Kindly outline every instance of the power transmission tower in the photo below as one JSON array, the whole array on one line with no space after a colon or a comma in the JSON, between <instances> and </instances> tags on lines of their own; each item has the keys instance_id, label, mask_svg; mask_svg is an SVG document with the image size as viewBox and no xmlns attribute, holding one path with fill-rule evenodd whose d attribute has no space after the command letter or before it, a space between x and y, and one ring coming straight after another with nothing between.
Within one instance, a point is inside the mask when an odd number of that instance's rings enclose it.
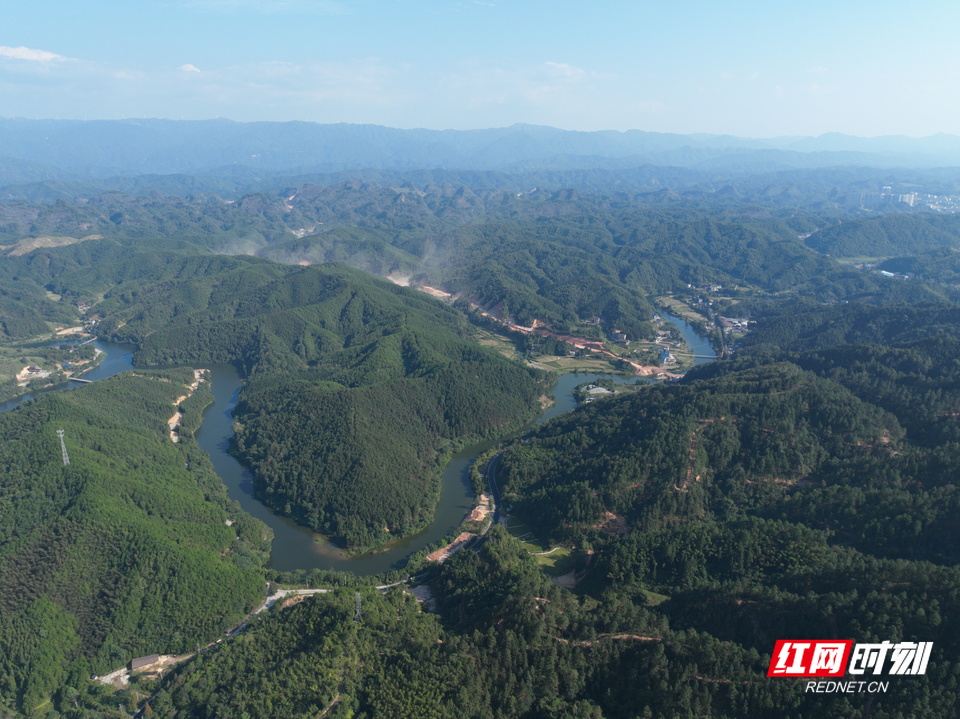
<instances>
[{"instance_id":1,"label":"power transmission tower","mask_svg":"<svg viewBox=\"0 0 960 719\"><path fill-rule=\"evenodd\" d=\"M60 429L56 431L60 439L61 448L62 452L63 465L66 466L70 464L68 453L65 445L64 438L64 429Z\"/></svg>"},{"instance_id":2,"label":"power transmission tower","mask_svg":"<svg viewBox=\"0 0 960 719\"><path fill-rule=\"evenodd\" d=\"M356 607L355 612L354 621L359 622L361 621L361 596L359 591L355 592L355 597Z\"/></svg>"}]
</instances>

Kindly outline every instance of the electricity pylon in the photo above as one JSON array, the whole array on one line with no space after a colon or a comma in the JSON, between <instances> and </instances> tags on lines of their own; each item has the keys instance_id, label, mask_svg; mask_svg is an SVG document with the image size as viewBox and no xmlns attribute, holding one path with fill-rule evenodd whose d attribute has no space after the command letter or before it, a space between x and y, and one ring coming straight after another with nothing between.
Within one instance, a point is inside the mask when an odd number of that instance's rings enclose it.
<instances>
[{"instance_id":1,"label":"electricity pylon","mask_svg":"<svg viewBox=\"0 0 960 719\"><path fill-rule=\"evenodd\" d=\"M62 454L63 465L66 466L70 464L68 453L65 445L64 438L64 429L60 429L56 431L60 439Z\"/></svg>"}]
</instances>

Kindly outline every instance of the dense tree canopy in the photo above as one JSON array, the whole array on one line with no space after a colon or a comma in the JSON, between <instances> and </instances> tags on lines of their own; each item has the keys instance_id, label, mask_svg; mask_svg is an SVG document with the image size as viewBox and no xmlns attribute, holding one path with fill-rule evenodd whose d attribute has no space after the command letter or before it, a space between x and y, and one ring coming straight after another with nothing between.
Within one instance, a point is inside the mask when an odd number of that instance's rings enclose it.
<instances>
[{"instance_id":1,"label":"dense tree canopy","mask_svg":"<svg viewBox=\"0 0 960 719\"><path fill-rule=\"evenodd\" d=\"M0 678L6 695L26 714L66 685L80 687L88 676L124 665L136 656L158 652L184 652L214 638L238 621L263 595L260 566L270 542L267 530L232 504L206 456L188 437L178 444L170 442L167 421L193 372L154 372L115 377L71 392L49 394L0 416L0 564ZM70 465L62 464L58 430L63 429Z\"/></svg>"}]
</instances>

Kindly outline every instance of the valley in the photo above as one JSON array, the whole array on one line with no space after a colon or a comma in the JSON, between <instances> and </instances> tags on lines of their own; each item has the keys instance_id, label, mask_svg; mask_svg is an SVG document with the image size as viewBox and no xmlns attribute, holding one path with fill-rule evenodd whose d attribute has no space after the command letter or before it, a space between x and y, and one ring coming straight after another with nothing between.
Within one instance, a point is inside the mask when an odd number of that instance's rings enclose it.
<instances>
[{"instance_id":1,"label":"valley","mask_svg":"<svg viewBox=\"0 0 960 719\"><path fill-rule=\"evenodd\" d=\"M510 177L390 172L373 179L318 178L232 197L109 193L80 201L13 200L0 204L3 255L0 259L0 366L8 401L0 418L0 578L7 590L0 631L0 684L4 710L15 715L89 717L115 715L117 705L165 716L674 716L815 716L817 712L946 715L960 653L945 628L957 610L956 495L958 297L952 274L953 220L912 211L875 216L825 202L841 191L810 170L790 206L765 198L753 176L749 198L688 187L674 197L616 187L517 191ZM934 642L929 671L868 706L862 697L806 695L801 682L765 676L773 639L789 635ZM136 674L120 689L89 681L139 657L196 655L198 642L206 651L159 673ZM833 251L882 258L909 280L834 260ZM90 344L69 344L55 333L80 327ZM266 598L303 591L315 597L267 606ZM81 372L88 383L60 392L66 372ZM492 481L485 516L472 512ZM70 463L64 464L56 432L62 429Z\"/></svg>"}]
</instances>

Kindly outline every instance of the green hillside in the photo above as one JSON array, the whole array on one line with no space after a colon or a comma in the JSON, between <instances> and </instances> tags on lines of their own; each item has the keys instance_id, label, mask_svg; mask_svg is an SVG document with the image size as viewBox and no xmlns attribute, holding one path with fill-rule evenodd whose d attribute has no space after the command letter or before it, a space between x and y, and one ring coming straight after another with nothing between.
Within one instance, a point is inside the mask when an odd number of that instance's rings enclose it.
<instances>
[{"instance_id":1,"label":"green hillside","mask_svg":"<svg viewBox=\"0 0 960 719\"><path fill-rule=\"evenodd\" d=\"M518 511L545 535L579 543L597 535L606 510L624 516L629 526L661 527L688 515L762 508L792 487L825 481L838 465L868 461L867 457L901 438L904 432L894 417L854 397L846 389L786 362L723 373L715 379L651 389L620 400L599 402L557 419L536 433L530 441L507 452L503 460L503 488Z\"/></svg>"},{"instance_id":2,"label":"green hillside","mask_svg":"<svg viewBox=\"0 0 960 719\"><path fill-rule=\"evenodd\" d=\"M710 581L666 599L627 581L620 564L594 563L576 592L560 588L546 578L519 543L499 527L478 554L462 551L446 562L429 584L437 605L429 613L398 588L384 596L363 590L361 620L354 621L354 593L348 590L311 598L292 608L274 611L250 629L243 641L228 643L168 680L152 705L155 715L319 717L389 717L628 719L672 716L770 719L830 716L889 717L916 715L950 718L957 701L957 642L941 633L945 617L956 610L957 570L879 560L829 548L819 537L785 532L778 524L737 527L721 536L696 535L669 564L695 557L697 541L712 540L704 549L712 553L720 542L735 554L739 541L763 538L771 555L791 540L822 560L807 569L771 569L769 583ZM796 635L848 636L935 639L934 656L925 677L891 677L889 692L881 694L816 694L805 691L806 681L765 677L772 639ZM635 535L607 551L616 562L637 546ZM612 585L601 590L587 581L609 575Z\"/></svg>"},{"instance_id":3,"label":"green hillside","mask_svg":"<svg viewBox=\"0 0 960 719\"><path fill-rule=\"evenodd\" d=\"M917 215L904 215L892 214L860 219L849 220L823 229L811 235L806 241L809 246L820 252L837 257L886 257L920 253L942 247L960 248L960 221L954 214L940 215L928 213Z\"/></svg>"},{"instance_id":4,"label":"green hillside","mask_svg":"<svg viewBox=\"0 0 960 719\"><path fill-rule=\"evenodd\" d=\"M439 473L446 448L468 439L497 436L532 416L542 389L539 375L477 345L464 315L419 293L340 266L289 268L259 260L180 256L152 271L154 279L119 284L100 304L103 331L140 346L135 361L147 364L227 362L241 366L249 379L238 406L237 453L254 472L257 492L268 505L352 547L376 545L418 529L429 520L439 494Z\"/></svg>"},{"instance_id":5,"label":"green hillside","mask_svg":"<svg viewBox=\"0 0 960 719\"><path fill-rule=\"evenodd\" d=\"M893 344L927 338L960 336L960 307L949 303L892 304L877 306L861 303L826 306L818 306L812 303L798 302L770 308L756 317L756 327L743 341L743 348L750 354L782 350L798 351L853 344Z\"/></svg>"},{"instance_id":6,"label":"green hillside","mask_svg":"<svg viewBox=\"0 0 960 719\"><path fill-rule=\"evenodd\" d=\"M260 565L269 541L266 528L238 511L204 455L188 437L179 444L171 443L167 421L193 372L145 372L123 375L69 392L53 393L0 416L0 497L0 676L5 694L26 714L64 686L81 688L90 674L106 673L143 654L187 652L215 638L237 622L264 596ZM70 465L63 465L57 429L63 429Z\"/></svg>"}]
</instances>

